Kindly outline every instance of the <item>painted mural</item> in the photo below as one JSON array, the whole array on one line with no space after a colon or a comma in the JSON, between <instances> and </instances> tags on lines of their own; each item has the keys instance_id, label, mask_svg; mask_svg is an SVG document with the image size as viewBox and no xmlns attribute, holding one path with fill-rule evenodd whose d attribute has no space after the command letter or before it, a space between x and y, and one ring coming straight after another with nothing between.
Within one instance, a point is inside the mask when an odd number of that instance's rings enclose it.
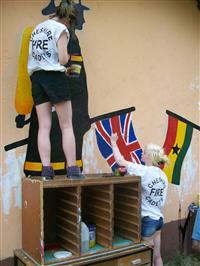
<instances>
[{"instance_id":1,"label":"painted mural","mask_svg":"<svg viewBox=\"0 0 200 266\"><path fill-rule=\"evenodd\" d=\"M135 135L130 118L130 113L128 112L135 110L134 106L133 108L122 110L117 111L109 114L105 114L98 117L91 119L96 121L96 134L97 144L100 151L104 159L106 160L113 171L119 167L115 161L112 151L110 140L110 136L114 133L117 133L119 139L117 144L124 158L129 161L134 161L139 164L142 163L141 158L142 150L138 141ZM180 185L181 170L184 159L189 148L192 139L193 129L200 131L200 126L199 126L176 114L172 112L167 110L166 112L168 115L168 127L165 140L163 147L171 162L162 169L166 173L169 182L176 185Z\"/></svg>"},{"instance_id":2,"label":"painted mural","mask_svg":"<svg viewBox=\"0 0 200 266\"><path fill-rule=\"evenodd\" d=\"M68 65L73 64L77 64L82 68L79 76L71 77L70 82L72 90L73 124L77 147L77 164L83 168L82 158L83 136L89 129L91 124L95 123L96 131L95 129L97 145L102 156L114 172L118 167L113 155L110 143L110 138L111 134L116 132L119 137L118 145L122 154L127 160L134 161L141 163L142 150L135 134L131 119L131 115L135 108L133 107L101 115L90 119L88 112L88 98L86 74L78 38L75 34L75 38L71 38L67 48L71 56ZM18 114L15 119L16 123L16 127L21 128L30 123L28 138L16 142L5 146L5 151L27 144L27 148L26 157L24 165L24 171L26 175L39 175L42 167L39 154L37 147L37 138L38 124L36 112L33 103L31 95L31 85L30 78L27 71L28 49L28 45L31 34L34 27L27 27L23 33L19 60L17 86L16 87L15 107ZM192 140L193 128L200 130L200 127L191 122L186 119L167 110L168 118L168 128L165 141L163 146L170 159L170 164L163 169L167 176L170 183L180 185L181 168L186 154ZM51 161L56 174L66 174L66 163L64 154L62 149L61 136L58 120L55 110L52 107L52 118L53 120L51 134L51 140L52 150ZM82 30L84 22L84 11L90 9L79 2L76 6L79 15L76 29ZM49 15L55 12L56 8L54 1L50 1L49 5L42 10L42 15ZM26 115L31 114L30 118L26 119Z\"/></svg>"},{"instance_id":3,"label":"painted mural","mask_svg":"<svg viewBox=\"0 0 200 266\"><path fill-rule=\"evenodd\" d=\"M111 144L110 140L110 136L116 132L118 136L118 146L124 158L129 161L134 161L138 163L142 163L141 160L142 150L140 145L135 135L133 126L132 121L132 112L136 109L133 107L129 108L110 113L95 117L91 121L95 123L97 144L100 152L111 168L113 172L119 167L114 158Z\"/></svg>"},{"instance_id":4,"label":"painted mural","mask_svg":"<svg viewBox=\"0 0 200 266\"><path fill-rule=\"evenodd\" d=\"M118 167L113 156L109 138L111 134L117 132L119 137L118 144L121 152L126 159L131 161L135 160L138 163L142 163L141 160L142 149L136 137L131 120L132 113L135 109L134 107L116 111L111 113L103 114L90 119L88 112L88 98L87 81L85 69L78 38L74 30L82 30L85 22L84 17L84 11L89 11L88 7L83 5L80 0L76 5L78 16L77 24L75 29L71 29L73 38L71 38L67 48L71 56L68 65L75 64L79 65L81 70L78 76L71 76L70 81L72 92L73 124L77 147L77 164L83 168L82 158L83 136L89 130L92 123L95 123L97 145L101 154L114 172ZM37 146L37 139L38 123L36 113L31 95L31 85L30 78L27 71L28 49L29 40L34 27L27 27L23 33L19 58L17 86L16 87L15 107L18 114L15 119L17 129L21 128L28 124L30 124L28 137L5 146L6 151L16 148L23 145L27 144L27 149L24 167L24 171L26 175L39 175L42 167ZM199 130L199 126L167 110L168 118L168 128L166 138L163 146L170 159L171 164L163 169L167 175L170 183L180 185L181 167L192 138L193 128ZM64 154L62 150L61 137L57 115L52 106L52 118L53 120L51 134L51 144L52 148L51 161L56 174L66 174L66 163ZM51 0L47 6L42 9L42 14L46 16L51 16L56 10L55 0ZM26 118L27 114L31 117Z\"/></svg>"},{"instance_id":5,"label":"painted mural","mask_svg":"<svg viewBox=\"0 0 200 266\"><path fill-rule=\"evenodd\" d=\"M127 33L128 42L135 49L129 57L130 47L123 44L124 51L123 56L127 61L127 69L121 69L120 77L115 77L109 85L101 83L101 78L106 80L107 74L101 60L103 52L91 51L85 46L88 70L86 71L79 41L77 36L68 46L71 54L71 63L81 65L81 75L70 79L74 89L72 103L75 115L73 123L77 145L77 164L83 167L84 173L101 173L105 171L114 171L118 167L113 158L108 139L111 133L117 131L120 138L120 151L127 159L136 158L140 161L142 150L139 141L152 136L154 131L157 139L166 132L166 136L159 141L168 153L171 163L168 168L163 169L166 173L171 184L168 199L166 205L167 222L185 218L188 203L195 199L197 190L194 186L198 183L199 155L195 145L198 141L199 126L191 122L193 117L197 119L196 112L200 111L200 101L196 97L199 88L199 77L196 68L196 62L191 54L198 54L191 49L195 47L196 40L195 21L188 19L188 29L192 35L188 36L187 28L182 30L176 25L181 25L192 15L197 16L192 8L192 4L188 4L189 9L182 5L184 13L181 8L176 9L176 5L171 5L169 0L162 10L163 2L159 9L160 13L155 11L156 7L147 3L128 7L134 15L128 19L135 30L133 38L128 35L131 27L124 27L126 20L122 21L124 33L120 28L124 40ZM28 40L33 27L27 26L14 18L16 32L21 33L24 28L19 56L17 84L12 87L16 91L15 108L17 112L16 118L10 110L6 116L6 127L4 133L13 124L12 131L22 128L30 128L27 137L19 140L10 133L4 144L11 143L3 147L6 149L4 166L0 167L1 178L0 182L3 219L2 217L3 229L8 234L5 238L5 246L0 259L13 255L13 248L20 248L20 231L17 226L21 227L21 181L23 169L26 175L35 174L40 175L41 164L37 148L37 118L33 104L30 89L30 81L26 66L27 62ZM113 55L109 52L115 50L114 55L118 55L113 44L109 44L108 31L115 28L115 23L119 27L117 22L112 22L115 18L115 9L109 7L108 1L91 1L92 12L83 2L91 3L88 1L80 1L76 0L79 17L75 31L82 30L84 22L84 12L94 15L88 16L90 32L86 38L82 37L85 43L91 42L91 47L97 45L92 35L98 31L104 34L106 43L105 60L110 59L114 76L117 66L112 66ZM66 163L61 147L61 140L57 117L52 107L53 124L51 137L53 150L52 161L56 174L65 174ZM158 109L154 119L154 110L147 98L151 93L160 97L160 90L169 90L176 86L176 90L172 96L165 94L167 106L163 108L162 103L158 101ZM16 34L10 37L13 42L13 46L7 43L8 47L5 55L10 71L6 78L10 76L15 77L17 67L13 65L11 50L20 36ZM178 43L179 51L176 51L176 55L181 57L180 61L185 63L189 60L190 66L181 68L177 59L172 68L169 58L174 56L173 50L178 31L180 35ZM41 1L48 5L38 9L45 16L51 16L55 11L57 0ZM165 28L154 26L158 14L162 14L163 19L168 22L166 32L169 43L169 47L165 42ZM97 116L90 118L88 107L88 85L93 85L90 110ZM103 99L105 92L111 99L108 105L107 99L97 102L93 100L97 94ZM161 120L152 131L147 119L156 121L162 116ZM101 21L102 30L96 22L101 19L104 10L106 18L105 23ZM157 69L157 63L162 58L166 65L161 69ZM129 16L125 9L116 5L117 12L124 12L125 16ZM190 39L192 48L187 44L182 47L181 43ZM104 68L103 77L93 74ZM147 53L154 44L158 52L151 51L151 55ZM135 112L135 107L125 108L133 105L144 112L146 107L147 113L139 111ZM17 148L27 144L26 152L21 148L22 154ZM11 94L6 94L6 101L12 102ZM178 92L182 97L180 106L177 99ZM190 101L189 111L182 108ZM8 90L10 85L7 81L3 90ZM86 83L89 72L92 73L90 77L90 83ZM176 113L166 110L167 117L165 120L165 111L168 107ZM108 29L103 27L106 23L113 26ZM115 29L110 34L115 41ZM188 76L181 77L183 71L188 72ZM162 77L162 85L158 85L157 80ZM124 97L117 88L124 89ZM168 76L174 81L170 83L165 76ZM190 121L185 118L188 114L192 117ZM11 239L10 243L6 244L6 237ZM174 20L172 9L177 12ZM7 231L8 226L12 228L11 233ZM14 242L12 236L18 234ZM108 109L103 113L100 108ZM175 75L171 77L171 68ZM156 33L157 42L153 41ZM105 86L105 91L98 92ZM157 76L156 71L162 73ZM184 114L184 117L175 113ZM22 13L18 7L17 12ZM139 24L140 30L136 30ZM141 16L145 12L145 17ZM101 164L102 160L106 164ZM135 141L136 145L131 144Z\"/></svg>"},{"instance_id":6,"label":"painted mural","mask_svg":"<svg viewBox=\"0 0 200 266\"><path fill-rule=\"evenodd\" d=\"M168 155L170 160L170 164L167 166L165 166L163 170L166 174L170 183L178 185L180 185L181 170L184 159L188 150L189 149L192 138L193 133L193 129L198 129L196 130L200 131L200 127L197 125L178 115L174 113L167 110L166 112L168 115L168 128L166 138L163 146L167 155Z\"/></svg>"}]
</instances>

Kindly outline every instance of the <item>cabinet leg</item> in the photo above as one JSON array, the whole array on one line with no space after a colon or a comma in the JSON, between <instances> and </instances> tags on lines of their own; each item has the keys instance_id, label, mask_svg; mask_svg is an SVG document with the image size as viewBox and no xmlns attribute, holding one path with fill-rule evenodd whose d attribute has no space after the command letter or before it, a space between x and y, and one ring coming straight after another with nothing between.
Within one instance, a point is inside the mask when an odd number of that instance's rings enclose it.
<instances>
[{"instance_id":1,"label":"cabinet leg","mask_svg":"<svg viewBox=\"0 0 200 266\"><path fill-rule=\"evenodd\" d=\"M14 256L14 266L24 266L25 264L16 256Z\"/></svg>"},{"instance_id":2,"label":"cabinet leg","mask_svg":"<svg viewBox=\"0 0 200 266\"><path fill-rule=\"evenodd\" d=\"M15 255L14 257L14 266L17 266L18 264L18 259Z\"/></svg>"}]
</instances>

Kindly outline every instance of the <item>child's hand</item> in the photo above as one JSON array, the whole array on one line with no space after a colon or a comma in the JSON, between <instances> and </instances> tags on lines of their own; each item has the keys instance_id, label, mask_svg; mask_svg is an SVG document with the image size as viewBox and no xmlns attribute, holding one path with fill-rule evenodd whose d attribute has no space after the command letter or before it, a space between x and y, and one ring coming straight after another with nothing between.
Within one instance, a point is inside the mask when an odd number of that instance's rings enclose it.
<instances>
[{"instance_id":1,"label":"child's hand","mask_svg":"<svg viewBox=\"0 0 200 266\"><path fill-rule=\"evenodd\" d=\"M68 67L67 67L65 72L68 77L79 77L81 72L81 65L76 64L72 64Z\"/></svg>"},{"instance_id":2,"label":"child's hand","mask_svg":"<svg viewBox=\"0 0 200 266\"><path fill-rule=\"evenodd\" d=\"M69 67L67 67L65 71L65 74L69 77L72 71L71 66Z\"/></svg>"},{"instance_id":3,"label":"child's hand","mask_svg":"<svg viewBox=\"0 0 200 266\"><path fill-rule=\"evenodd\" d=\"M118 137L117 133L113 133L115 134L112 134L110 138L111 142L112 145L116 144Z\"/></svg>"}]
</instances>

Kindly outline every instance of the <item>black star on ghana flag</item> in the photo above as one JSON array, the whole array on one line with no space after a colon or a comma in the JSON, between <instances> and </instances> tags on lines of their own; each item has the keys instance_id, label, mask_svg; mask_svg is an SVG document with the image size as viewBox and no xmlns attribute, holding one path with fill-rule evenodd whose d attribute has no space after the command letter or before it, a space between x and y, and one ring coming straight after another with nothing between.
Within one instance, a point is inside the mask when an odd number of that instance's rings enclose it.
<instances>
[{"instance_id":1,"label":"black star on ghana flag","mask_svg":"<svg viewBox=\"0 0 200 266\"><path fill-rule=\"evenodd\" d=\"M172 155L173 154L177 154L177 156L180 149L178 146L178 145L177 143L175 147L172 147L173 151Z\"/></svg>"}]
</instances>

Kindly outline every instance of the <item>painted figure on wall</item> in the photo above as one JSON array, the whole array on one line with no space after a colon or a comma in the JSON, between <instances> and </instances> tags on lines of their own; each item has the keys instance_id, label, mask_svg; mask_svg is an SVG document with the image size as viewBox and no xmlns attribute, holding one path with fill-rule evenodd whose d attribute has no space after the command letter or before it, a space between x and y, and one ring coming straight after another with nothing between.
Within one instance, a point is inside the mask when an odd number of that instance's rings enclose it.
<instances>
[{"instance_id":1,"label":"painted figure on wall","mask_svg":"<svg viewBox=\"0 0 200 266\"><path fill-rule=\"evenodd\" d=\"M25 175L39 175L42 167L37 146L37 140L38 122L36 112L32 100L30 89L31 88L30 81L26 68L28 53L28 43L33 27L28 27L24 32L22 40L22 44L19 62L19 67L16 94L16 109L19 114L16 118L16 126L21 128L30 122L29 134L28 138L6 146L6 150L20 146L24 144L28 144L24 168ZM83 137L85 133L90 127L90 120L88 112L88 96L86 74L78 38L75 33L75 29L82 30L84 22L84 11L89 9L80 2L75 5L78 15L77 22L74 28L69 29L71 37L67 48L70 55L70 59L66 67L73 65L74 72L71 72L69 80L71 89L71 95L73 114L73 125L76 142L76 158L78 166L82 167L82 151ZM62 149L62 143L61 132L58 121L57 115L53 107L52 110L52 126L50 138L51 140L51 162L56 174L66 174L66 163L64 153ZM54 1L50 1L49 5L42 10L42 14L51 16L52 14L56 12L57 7L55 5ZM30 118L26 120L26 115L30 113L31 112Z\"/></svg>"}]
</instances>

